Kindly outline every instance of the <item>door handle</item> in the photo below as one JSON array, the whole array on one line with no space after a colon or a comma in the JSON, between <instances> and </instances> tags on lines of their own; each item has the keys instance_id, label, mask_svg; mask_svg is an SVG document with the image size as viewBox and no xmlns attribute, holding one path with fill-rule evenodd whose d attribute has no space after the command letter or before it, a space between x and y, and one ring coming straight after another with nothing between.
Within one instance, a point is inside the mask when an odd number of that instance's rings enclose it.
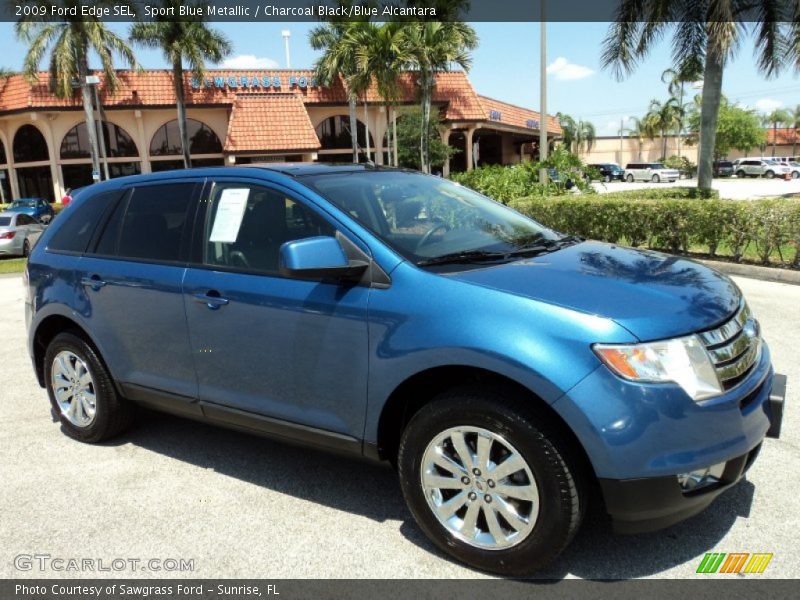
<instances>
[{"instance_id":1,"label":"door handle","mask_svg":"<svg viewBox=\"0 0 800 600\"><path fill-rule=\"evenodd\" d=\"M195 301L206 304L207 308L212 310L216 310L223 306L227 305L230 301L226 298L222 298L217 290L211 290L205 293L197 293L192 295Z\"/></svg>"},{"instance_id":2,"label":"door handle","mask_svg":"<svg viewBox=\"0 0 800 600\"><path fill-rule=\"evenodd\" d=\"M80 281L82 286L86 287L90 287L94 290L97 291L108 283L106 281L101 279L99 275L93 274L94 275L82 277Z\"/></svg>"}]
</instances>

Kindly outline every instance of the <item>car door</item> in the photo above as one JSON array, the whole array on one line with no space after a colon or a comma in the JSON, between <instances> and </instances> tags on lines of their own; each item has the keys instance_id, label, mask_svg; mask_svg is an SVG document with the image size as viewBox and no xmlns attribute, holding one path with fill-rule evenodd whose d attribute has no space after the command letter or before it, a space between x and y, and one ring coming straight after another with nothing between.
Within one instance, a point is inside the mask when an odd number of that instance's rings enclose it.
<instances>
[{"instance_id":1,"label":"car door","mask_svg":"<svg viewBox=\"0 0 800 600\"><path fill-rule=\"evenodd\" d=\"M258 415L289 424L301 425L358 439L362 437L366 404L368 356L367 306L369 288L356 285L282 278L278 270L279 247L286 241L322 235L334 235L335 226L301 198L282 187L253 182L218 179L204 193L205 218L198 228L197 264L188 269L184 283L185 303L193 353L204 411L218 418L235 420L235 415Z\"/></svg>"},{"instance_id":2,"label":"car door","mask_svg":"<svg viewBox=\"0 0 800 600\"><path fill-rule=\"evenodd\" d=\"M78 278L83 292L84 312L105 360L126 395L138 400L169 402L179 408L196 399L197 383L190 348L182 291L191 230L202 181L185 180L142 184L119 194L87 251L78 262Z\"/></svg>"}]
</instances>

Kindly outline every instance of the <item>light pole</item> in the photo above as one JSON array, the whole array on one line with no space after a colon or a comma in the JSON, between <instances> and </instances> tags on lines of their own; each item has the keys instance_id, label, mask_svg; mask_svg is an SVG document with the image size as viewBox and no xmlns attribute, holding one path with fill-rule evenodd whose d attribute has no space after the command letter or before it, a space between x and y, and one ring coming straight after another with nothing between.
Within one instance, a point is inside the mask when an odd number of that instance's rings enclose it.
<instances>
[{"instance_id":1,"label":"light pole","mask_svg":"<svg viewBox=\"0 0 800 600\"><path fill-rule=\"evenodd\" d=\"M102 160L102 163L105 179L109 181L110 177L108 163L106 152L105 138L105 134L103 126L103 120L101 116L101 110L98 91L97 88L100 81L99 77L91 75L86 77L86 84L91 86L93 89L95 104L97 108L97 122L93 125L97 128L98 136L99 154Z\"/></svg>"},{"instance_id":2,"label":"light pole","mask_svg":"<svg viewBox=\"0 0 800 600\"><path fill-rule=\"evenodd\" d=\"M547 65L545 8L544 6L546 1L542 0L541 9L540 36L540 109L539 156L540 162L546 160L548 153L547 126ZM546 167L541 167L539 173L539 179L541 184L546 184L548 176Z\"/></svg>"},{"instance_id":3,"label":"light pole","mask_svg":"<svg viewBox=\"0 0 800 600\"><path fill-rule=\"evenodd\" d=\"M286 68L289 69L291 68L290 55L290 51L289 42L291 34L290 30L282 30L282 36L284 40L285 52Z\"/></svg>"}]
</instances>

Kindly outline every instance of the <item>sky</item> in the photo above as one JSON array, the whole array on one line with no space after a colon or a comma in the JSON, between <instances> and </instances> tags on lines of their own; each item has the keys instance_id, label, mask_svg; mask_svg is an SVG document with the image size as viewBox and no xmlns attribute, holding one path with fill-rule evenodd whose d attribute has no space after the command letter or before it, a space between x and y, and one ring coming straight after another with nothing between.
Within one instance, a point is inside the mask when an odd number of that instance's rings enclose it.
<instances>
[{"instance_id":1,"label":"sky","mask_svg":"<svg viewBox=\"0 0 800 600\"><path fill-rule=\"evenodd\" d=\"M601 43L608 29L607 23L549 23L547 27L548 113L560 112L594 123L598 135L619 135L620 119L644 115L651 99L667 99L666 85L660 81L662 71L670 66L670 39L666 37L626 80L618 82L600 66ZM481 42L473 54L473 62L469 77L478 93L539 111L540 27L539 23L473 23ZM312 67L317 54L307 44L308 32L316 23L214 23L233 41L234 53L223 66L234 68L278 68L286 66L281 30L291 30L291 63L294 68ZM732 101L767 113L777 107L793 108L800 103L800 75L790 70L769 81L759 74L755 64L752 39L748 39L726 69L722 91ZM0 68L20 69L27 47L13 38L13 24L0 23L0 39L4 48ZM137 58L144 68L167 68L159 51L137 50ZM113 23L110 27L125 36L127 24Z\"/></svg>"}]
</instances>

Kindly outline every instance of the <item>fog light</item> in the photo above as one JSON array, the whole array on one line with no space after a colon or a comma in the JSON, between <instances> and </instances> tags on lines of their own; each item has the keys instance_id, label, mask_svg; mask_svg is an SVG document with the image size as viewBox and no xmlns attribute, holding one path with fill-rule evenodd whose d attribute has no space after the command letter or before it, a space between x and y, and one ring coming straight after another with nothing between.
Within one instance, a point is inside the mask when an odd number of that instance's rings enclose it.
<instances>
[{"instance_id":1,"label":"fog light","mask_svg":"<svg viewBox=\"0 0 800 600\"><path fill-rule=\"evenodd\" d=\"M697 490L719 482L725 467L726 463L722 462L705 468L699 469L686 473L678 474L678 481L683 492L688 492Z\"/></svg>"}]
</instances>

